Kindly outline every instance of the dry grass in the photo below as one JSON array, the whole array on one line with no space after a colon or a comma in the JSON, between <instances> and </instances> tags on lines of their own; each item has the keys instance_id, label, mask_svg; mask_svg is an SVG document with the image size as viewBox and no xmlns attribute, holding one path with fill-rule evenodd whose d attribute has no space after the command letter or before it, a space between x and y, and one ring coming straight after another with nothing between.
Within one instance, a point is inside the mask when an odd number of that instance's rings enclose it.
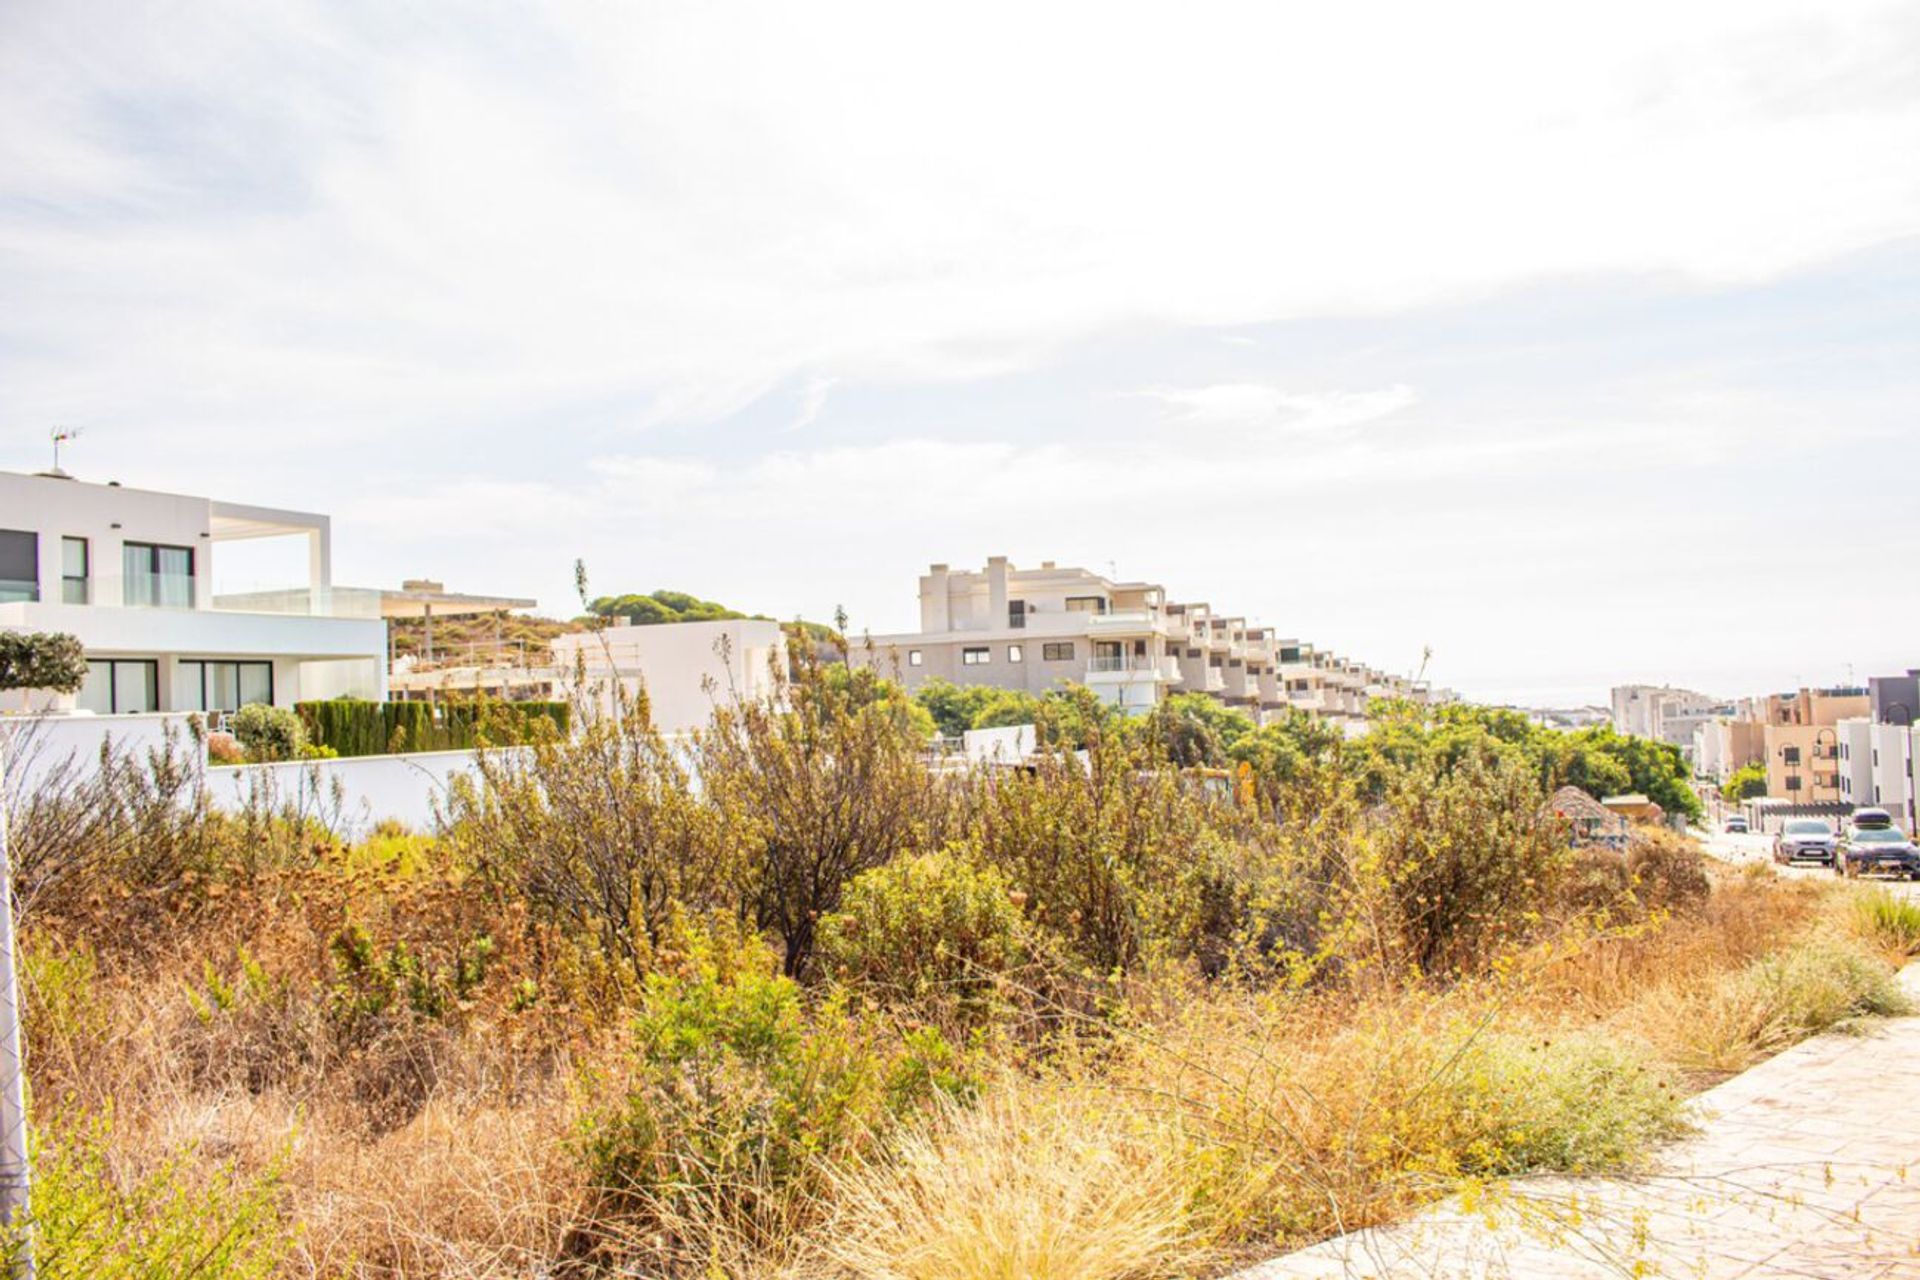
<instances>
[{"instance_id":1,"label":"dry grass","mask_svg":"<svg viewBox=\"0 0 1920 1280\"><path fill-rule=\"evenodd\" d=\"M974 1107L951 1106L898 1138L886 1163L850 1172L835 1187L835 1215L820 1232L811 1270L868 1280L1117 1280L1178 1274L1200 1265L1210 1252L1196 1229L1190 1196L1195 1177L1186 1143L1173 1116L1114 1106L1112 1096L1009 1078Z\"/></svg>"},{"instance_id":2,"label":"dry grass","mask_svg":"<svg viewBox=\"0 0 1920 1280\"><path fill-rule=\"evenodd\" d=\"M1696 1085L1839 1021L1900 1008L1879 960L1838 940L1847 925L1868 930L1868 910L1845 886L1723 874L1698 914L1567 933L1514 954L1483 981L1258 993L1176 972L1144 982L1120 1013L1049 1044L1047 1066L984 1046L1001 1064L973 1103L944 1105L892 1135L864 1162L835 1170L789 1239L749 1238L689 1196L665 1217L604 1220L575 1144L597 1088L621 1079L619 1029L581 1004L516 1011L501 996L433 1018L374 1019L373 1030L342 1036L339 973L326 959L339 922L351 914L380 938L472 934L481 907L452 888L392 896L387 885L307 885L187 922L165 947L101 960L48 932L34 936L30 1016L36 1105L65 1119L113 1114L112 1172L126 1182L178 1162L192 1177L222 1161L246 1177L276 1177L279 1211L294 1224L283 1275L339 1278L575 1276L661 1253L660 1237L676 1240L675 1274L856 1280L1109 1280L1201 1274L1325 1234L1391 1219L1465 1184L1518 1171L1628 1168L1678 1128L1679 1069Z\"/></svg>"}]
</instances>

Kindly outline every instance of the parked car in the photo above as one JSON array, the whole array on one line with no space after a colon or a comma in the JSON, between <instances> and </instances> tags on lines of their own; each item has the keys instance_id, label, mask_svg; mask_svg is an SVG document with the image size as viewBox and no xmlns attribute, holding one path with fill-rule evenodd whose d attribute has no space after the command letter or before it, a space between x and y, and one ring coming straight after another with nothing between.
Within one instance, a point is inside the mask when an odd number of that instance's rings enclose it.
<instances>
[{"instance_id":1,"label":"parked car","mask_svg":"<svg viewBox=\"0 0 1920 1280\"><path fill-rule=\"evenodd\" d=\"M1786 820L1780 833L1776 836L1773 853L1776 862L1784 864L1802 860L1812 860L1831 864L1835 855L1837 839L1832 827L1823 819L1811 818L1796 818Z\"/></svg>"},{"instance_id":2,"label":"parked car","mask_svg":"<svg viewBox=\"0 0 1920 1280\"><path fill-rule=\"evenodd\" d=\"M1837 874L1852 876L1876 872L1890 872L1908 879L1920 878L1920 849L1900 830L1890 824L1862 826L1853 823L1838 844L1834 864Z\"/></svg>"},{"instance_id":3,"label":"parked car","mask_svg":"<svg viewBox=\"0 0 1920 1280\"><path fill-rule=\"evenodd\" d=\"M1746 834L1750 831L1747 819L1743 816L1735 816L1728 819L1725 824L1724 831L1730 834Z\"/></svg>"}]
</instances>

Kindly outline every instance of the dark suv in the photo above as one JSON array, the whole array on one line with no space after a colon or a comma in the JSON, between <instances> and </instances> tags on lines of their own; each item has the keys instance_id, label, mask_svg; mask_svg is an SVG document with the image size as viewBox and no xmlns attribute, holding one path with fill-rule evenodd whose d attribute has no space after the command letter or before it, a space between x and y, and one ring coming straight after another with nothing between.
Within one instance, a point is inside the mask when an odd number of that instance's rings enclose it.
<instances>
[{"instance_id":1,"label":"dark suv","mask_svg":"<svg viewBox=\"0 0 1920 1280\"><path fill-rule=\"evenodd\" d=\"M1834 865L1837 873L1848 876L1874 872L1890 872L1909 879L1920 877L1920 849L1892 823L1891 817L1882 810L1861 810L1856 812L1835 852Z\"/></svg>"}]
</instances>

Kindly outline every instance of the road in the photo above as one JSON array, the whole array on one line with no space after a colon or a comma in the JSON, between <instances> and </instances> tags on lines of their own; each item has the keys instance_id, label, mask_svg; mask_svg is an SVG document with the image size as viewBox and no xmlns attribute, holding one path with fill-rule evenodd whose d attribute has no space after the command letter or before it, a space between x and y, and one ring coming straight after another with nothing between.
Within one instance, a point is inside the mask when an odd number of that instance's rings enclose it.
<instances>
[{"instance_id":1,"label":"road","mask_svg":"<svg viewBox=\"0 0 1920 1280\"><path fill-rule=\"evenodd\" d=\"M1708 836L1705 841L1708 853L1734 864L1759 863L1772 864L1772 836L1716 833ZM1801 865L1775 867L1780 874L1793 878L1814 877L1833 879L1835 875L1831 868L1821 864L1806 863ZM1909 882L1875 876L1874 881L1901 895L1920 897L1920 882Z\"/></svg>"}]
</instances>

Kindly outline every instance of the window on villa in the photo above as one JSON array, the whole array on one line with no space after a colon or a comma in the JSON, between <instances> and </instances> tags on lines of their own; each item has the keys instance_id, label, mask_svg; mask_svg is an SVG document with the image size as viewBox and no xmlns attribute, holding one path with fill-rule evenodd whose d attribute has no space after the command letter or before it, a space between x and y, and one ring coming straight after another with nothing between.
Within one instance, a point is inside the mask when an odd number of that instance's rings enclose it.
<instances>
[{"instance_id":1,"label":"window on villa","mask_svg":"<svg viewBox=\"0 0 1920 1280\"><path fill-rule=\"evenodd\" d=\"M133 542L123 543L123 604L133 607L191 608L194 604L194 553L192 548Z\"/></svg>"},{"instance_id":2,"label":"window on villa","mask_svg":"<svg viewBox=\"0 0 1920 1280\"><path fill-rule=\"evenodd\" d=\"M1786 779L1786 789L1790 791L1796 791L1800 790L1801 779L1796 776L1791 776Z\"/></svg>"},{"instance_id":3,"label":"window on villa","mask_svg":"<svg viewBox=\"0 0 1920 1280\"><path fill-rule=\"evenodd\" d=\"M1796 746L1788 746L1783 749L1783 762L1789 765L1797 765L1800 761L1800 749Z\"/></svg>"},{"instance_id":4,"label":"window on villa","mask_svg":"<svg viewBox=\"0 0 1920 1280\"><path fill-rule=\"evenodd\" d=\"M1097 596L1081 596L1077 597L1068 597L1065 602L1066 609L1071 612L1104 613L1108 611L1108 603L1105 597Z\"/></svg>"},{"instance_id":5,"label":"window on villa","mask_svg":"<svg viewBox=\"0 0 1920 1280\"><path fill-rule=\"evenodd\" d=\"M87 677L76 700L80 708L100 714L153 712L158 710L158 664L156 660L89 660Z\"/></svg>"},{"instance_id":6,"label":"window on villa","mask_svg":"<svg viewBox=\"0 0 1920 1280\"><path fill-rule=\"evenodd\" d=\"M1222 659L1219 655L1209 656L1209 667L1216 669L1222 668L1223 663Z\"/></svg>"},{"instance_id":7,"label":"window on villa","mask_svg":"<svg viewBox=\"0 0 1920 1280\"><path fill-rule=\"evenodd\" d=\"M1190 659L1199 659L1202 655L1201 650L1194 648L1187 648L1185 656Z\"/></svg>"},{"instance_id":8,"label":"window on villa","mask_svg":"<svg viewBox=\"0 0 1920 1280\"><path fill-rule=\"evenodd\" d=\"M179 663L175 680L175 709L211 712L230 712L254 703L271 705L273 701L272 663L265 661L247 661L186 660Z\"/></svg>"},{"instance_id":9,"label":"window on villa","mask_svg":"<svg viewBox=\"0 0 1920 1280\"><path fill-rule=\"evenodd\" d=\"M0 530L0 602L38 601L38 534L28 531Z\"/></svg>"},{"instance_id":10,"label":"window on villa","mask_svg":"<svg viewBox=\"0 0 1920 1280\"><path fill-rule=\"evenodd\" d=\"M1019 663L1024 661L1023 646L1019 644L1010 644L1007 648L1007 658L1010 663Z\"/></svg>"},{"instance_id":11,"label":"window on villa","mask_svg":"<svg viewBox=\"0 0 1920 1280\"><path fill-rule=\"evenodd\" d=\"M912 667L918 667L923 665L923 652L918 649L913 649L908 651L908 665Z\"/></svg>"},{"instance_id":12,"label":"window on villa","mask_svg":"<svg viewBox=\"0 0 1920 1280\"><path fill-rule=\"evenodd\" d=\"M1024 629L1027 609L1026 602L1022 600L1011 600L1009 604L1009 627L1013 629Z\"/></svg>"},{"instance_id":13,"label":"window on villa","mask_svg":"<svg viewBox=\"0 0 1920 1280\"><path fill-rule=\"evenodd\" d=\"M88 604L90 597L89 585L90 571L89 543L86 538L69 536L62 539L62 601L69 604Z\"/></svg>"},{"instance_id":14,"label":"window on villa","mask_svg":"<svg viewBox=\"0 0 1920 1280\"><path fill-rule=\"evenodd\" d=\"M986 647L968 647L962 650L962 664L968 666L983 665L990 663L990 649Z\"/></svg>"},{"instance_id":15,"label":"window on villa","mask_svg":"<svg viewBox=\"0 0 1920 1280\"><path fill-rule=\"evenodd\" d=\"M1073 642L1051 642L1043 644L1042 651L1043 661L1070 661L1074 659L1075 651Z\"/></svg>"}]
</instances>

